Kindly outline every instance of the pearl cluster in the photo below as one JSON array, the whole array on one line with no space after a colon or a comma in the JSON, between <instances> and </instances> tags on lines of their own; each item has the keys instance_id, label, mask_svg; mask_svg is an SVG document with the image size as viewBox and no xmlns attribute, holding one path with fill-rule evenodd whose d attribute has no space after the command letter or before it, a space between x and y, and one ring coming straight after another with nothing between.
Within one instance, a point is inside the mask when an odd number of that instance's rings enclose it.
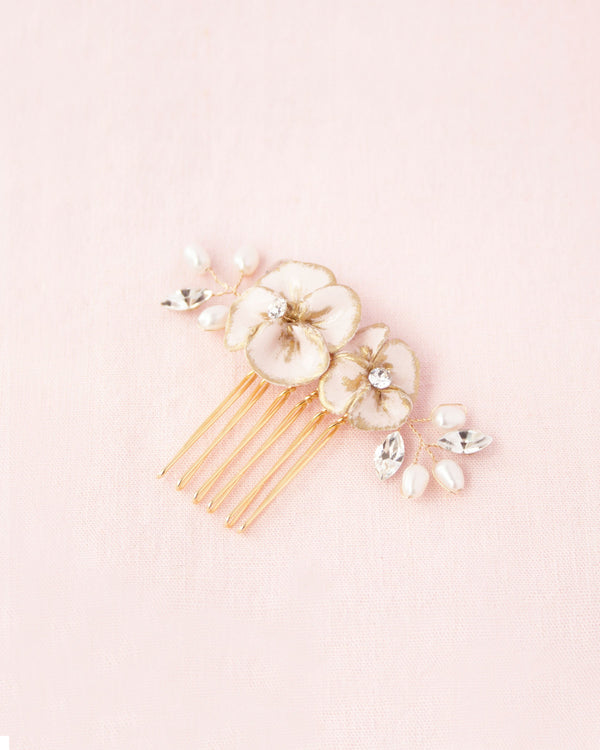
<instances>
[{"instance_id":1,"label":"pearl cluster","mask_svg":"<svg viewBox=\"0 0 600 750\"><path fill-rule=\"evenodd\" d=\"M466 421L466 408L461 404L442 404L435 407L427 419L419 420L409 420L409 425L419 440L419 444L414 462L404 470L401 483L401 492L406 499L415 499L423 495L429 483L430 471L418 461L423 448L433 461L432 473L438 484L451 493L457 493L464 488L464 475L461 467L456 461L446 458L437 460L431 449L440 448L454 453L469 454L477 452L488 446L493 441L490 437L475 430L461 430ZM397 432L388 436L375 452L375 466L380 478L387 479L399 470L404 460L404 445ZM435 443L427 443L414 424L419 422L429 422L440 429L451 430L445 434Z\"/></svg>"},{"instance_id":2,"label":"pearl cluster","mask_svg":"<svg viewBox=\"0 0 600 750\"><path fill-rule=\"evenodd\" d=\"M240 278L236 285L232 286L220 280L212 269L210 255L202 245L196 244L190 244L184 248L183 255L188 264L197 272L204 274L209 273L222 288L218 293L208 289L190 289L178 290L167 297L162 304L170 309L177 310L189 310L194 309L211 297L232 294L239 296L237 291L243 277L251 276L258 268L260 261L259 252L253 247L245 244L233 254L233 261L240 274ZM199 326L202 330L209 331L219 330L225 328L229 313L230 306L223 304L215 304L205 307L200 313L197 320Z\"/></svg>"}]
</instances>

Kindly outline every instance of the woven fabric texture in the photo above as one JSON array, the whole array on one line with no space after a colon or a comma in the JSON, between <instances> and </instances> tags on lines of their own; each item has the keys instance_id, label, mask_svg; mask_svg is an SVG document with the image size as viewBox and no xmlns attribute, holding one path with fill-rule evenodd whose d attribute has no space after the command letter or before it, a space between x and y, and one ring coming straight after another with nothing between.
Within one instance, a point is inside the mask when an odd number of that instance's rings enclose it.
<instances>
[{"instance_id":1,"label":"woven fabric texture","mask_svg":"<svg viewBox=\"0 0 600 750\"><path fill-rule=\"evenodd\" d=\"M597 750L600 743L599 533L600 209L600 7L597 2L318 0L273 2L108 0L102 3L36 2L4 4L0 36L1 285L0 728L15 750L248 750L515 750ZM432 483L421 501L403 501L398 478L382 484L373 473L372 455L380 436L344 429L244 536L225 530L225 511L211 516L190 501L194 491L175 492L176 471L159 481L156 470L249 368L242 353L225 353L221 334L200 332L193 316L176 315L157 304L168 291L202 282L181 258L185 243L205 242L220 273L233 279L232 251L246 242L260 248L263 268L283 257L322 263L361 295L364 324L384 321L417 351L421 362L421 387L414 414L424 416L437 402L466 402L470 425L494 436L492 447L465 460L466 490L451 498ZM237 431L216 458L225 456L242 432ZM261 473L256 467L242 485L247 490Z\"/></svg>"}]
</instances>

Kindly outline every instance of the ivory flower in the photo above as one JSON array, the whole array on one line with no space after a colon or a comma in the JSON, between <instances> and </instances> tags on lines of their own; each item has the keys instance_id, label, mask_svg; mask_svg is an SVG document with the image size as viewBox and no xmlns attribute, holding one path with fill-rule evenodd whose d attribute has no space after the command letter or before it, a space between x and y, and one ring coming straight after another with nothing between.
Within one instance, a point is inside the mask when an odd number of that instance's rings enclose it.
<instances>
[{"instance_id":1,"label":"ivory flower","mask_svg":"<svg viewBox=\"0 0 600 750\"><path fill-rule=\"evenodd\" d=\"M331 353L341 348L352 338L359 324L361 312L360 300L354 291L337 283L334 274L323 266L293 261L283 261L267 273L231 306L225 333L225 345L231 350L245 349L247 357L254 371L269 382L290 387L307 383L319 377L329 366Z\"/></svg>"},{"instance_id":2,"label":"ivory flower","mask_svg":"<svg viewBox=\"0 0 600 750\"><path fill-rule=\"evenodd\" d=\"M319 397L324 407L335 414L348 414L349 421L360 430L396 430L405 422L412 408L412 403L418 389L419 363L414 353L402 340L388 339L389 329L385 324L376 324L359 330L346 350L339 352L333 357L330 367L319 382Z\"/></svg>"}]
</instances>

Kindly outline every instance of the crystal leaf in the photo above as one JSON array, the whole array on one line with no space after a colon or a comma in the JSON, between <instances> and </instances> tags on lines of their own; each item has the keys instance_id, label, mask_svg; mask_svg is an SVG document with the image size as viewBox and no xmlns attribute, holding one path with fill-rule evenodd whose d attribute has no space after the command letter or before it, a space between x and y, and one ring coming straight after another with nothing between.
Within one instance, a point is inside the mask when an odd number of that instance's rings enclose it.
<instances>
[{"instance_id":1,"label":"crystal leaf","mask_svg":"<svg viewBox=\"0 0 600 750\"><path fill-rule=\"evenodd\" d=\"M486 447L492 442L492 438L476 430L458 430L447 433L438 440L437 444L442 448L456 454L471 454L479 451Z\"/></svg>"},{"instance_id":2,"label":"crystal leaf","mask_svg":"<svg viewBox=\"0 0 600 750\"><path fill-rule=\"evenodd\" d=\"M161 304L171 309L179 311L186 310L193 310L213 296L213 292L208 289L198 289L194 290L188 289L180 289L168 296Z\"/></svg>"},{"instance_id":3,"label":"crystal leaf","mask_svg":"<svg viewBox=\"0 0 600 750\"><path fill-rule=\"evenodd\" d=\"M404 459L405 451L403 437L396 431L389 434L386 438L375 450L374 457L375 468L380 479L384 480L388 479L396 473L401 466Z\"/></svg>"}]
</instances>

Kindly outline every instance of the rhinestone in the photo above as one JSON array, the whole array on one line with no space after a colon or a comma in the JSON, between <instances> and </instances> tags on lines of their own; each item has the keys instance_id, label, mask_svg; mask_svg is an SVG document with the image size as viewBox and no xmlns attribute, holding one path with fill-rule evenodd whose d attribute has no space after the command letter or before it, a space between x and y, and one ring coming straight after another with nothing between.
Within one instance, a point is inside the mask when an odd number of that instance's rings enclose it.
<instances>
[{"instance_id":1,"label":"rhinestone","mask_svg":"<svg viewBox=\"0 0 600 750\"><path fill-rule=\"evenodd\" d=\"M284 316L286 312L288 307L288 303L283 297L279 297L270 304L267 311L268 316L271 320L275 320L280 318Z\"/></svg>"},{"instance_id":2,"label":"rhinestone","mask_svg":"<svg viewBox=\"0 0 600 750\"><path fill-rule=\"evenodd\" d=\"M194 290L188 289L180 289L168 296L161 304L171 309L180 311L194 309L214 295L210 289L198 289Z\"/></svg>"},{"instance_id":3,"label":"rhinestone","mask_svg":"<svg viewBox=\"0 0 600 750\"><path fill-rule=\"evenodd\" d=\"M437 444L442 448L456 454L471 454L479 451L485 448L492 442L492 438L476 430L461 430L447 433L438 440Z\"/></svg>"},{"instance_id":4,"label":"rhinestone","mask_svg":"<svg viewBox=\"0 0 600 750\"><path fill-rule=\"evenodd\" d=\"M372 386L378 389L384 389L390 386L392 381L390 372L386 368L380 367L376 367L369 372L368 379Z\"/></svg>"},{"instance_id":5,"label":"rhinestone","mask_svg":"<svg viewBox=\"0 0 600 750\"><path fill-rule=\"evenodd\" d=\"M405 451L403 438L397 431L389 434L383 442L376 449L374 455L375 468L380 479L385 480L394 475L400 468L404 459Z\"/></svg>"}]
</instances>

